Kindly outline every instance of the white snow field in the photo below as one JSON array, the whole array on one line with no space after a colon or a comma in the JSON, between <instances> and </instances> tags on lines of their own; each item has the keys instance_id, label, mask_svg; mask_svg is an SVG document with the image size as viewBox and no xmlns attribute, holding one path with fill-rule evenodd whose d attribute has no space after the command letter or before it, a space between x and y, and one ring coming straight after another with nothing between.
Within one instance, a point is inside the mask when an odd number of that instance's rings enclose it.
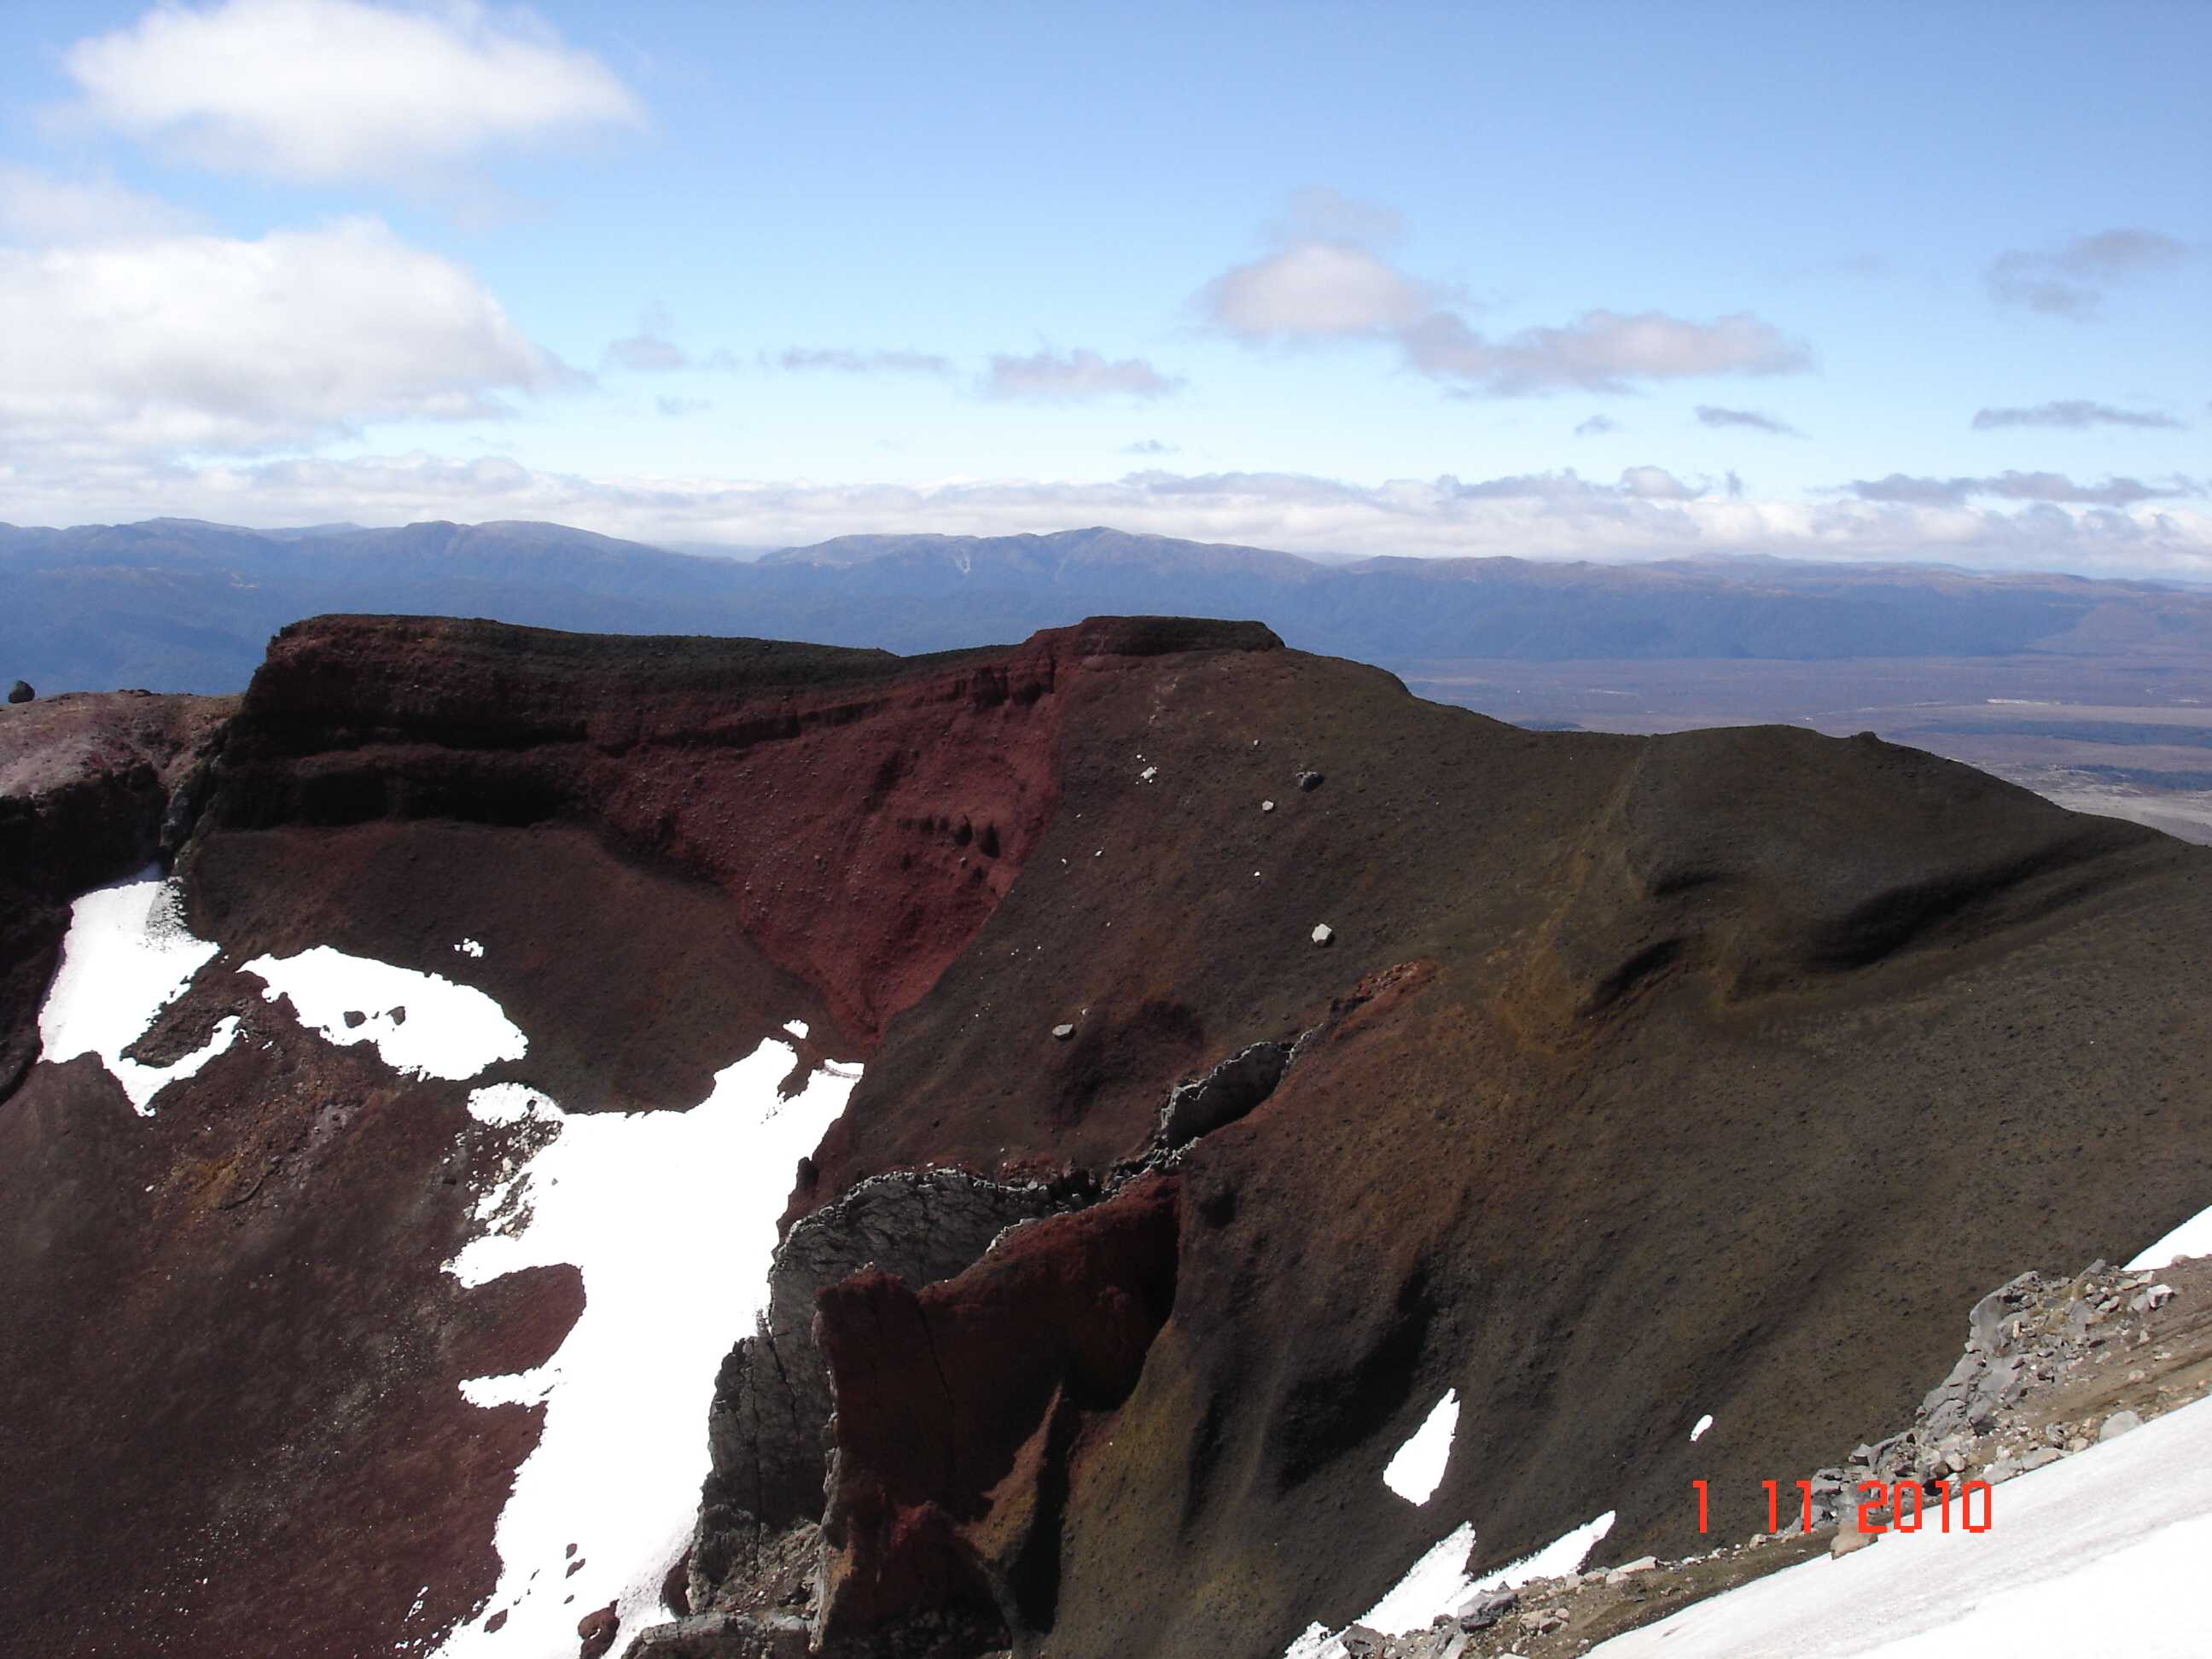
<instances>
[{"instance_id":1,"label":"white snow field","mask_svg":"<svg viewBox=\"0 0 2212 1659\"><path fill-rule=\"evenodd\" d=\"M125 1058L123 1052L149 1030L162 1009L183 994L193 976L220 947L191 936L181 920L179 890L151 866L137 877L90 890L75 901L58 971L40 1007L41 1059L60 1064L86 1054L95 1054L122 1087L138 1116L152 1116L154 1099L168 1083L191 1076L230 1046L239 1029L236 1017L222 1019L202 1048L167 1066L151 1066Z\"/></svg>"},{"instance_id":2,"label":"white snow field","mask_svg":"<svg viewBox=\"0 0 2212 1659\"><path fill-rule=\"evenodd\" d=\"M1384 1483L1395 1492L1417 1505L1427 1503L1445 1474L1460 1410L1455 1390L1448 1389L1416 1431L1402 1444L1383 1472Z\"/></svg>"},{"instance_id":3,"label":"white snow field","mask_svg":"<svg viewBox=\"0 0 2212 1659\"><path fill-rule=\"evenodd\" d=\"M258 957L242 968L267 982L266 1001L289 997L301 1022L336 1045L373 1042L386 1063L405 1075L453 1080L467 1079L498 1061L522 1058L528 1042L489 994L439 976L317 946L289 957ZM347 1014L363 1016L361 1024L348 1025Z\"/></svg>"},{"instance_id":4,"label":"white snow field","mask_svg":"<svg viewBox=\"0 0 2212 1659\"><path fill-rule=\"evenodd\" d=\"M1840 1559L1819 1559L1770 1576L1591 1649L1589 1659L1959 1659L1959 1656L2126 1655L2130 1659L2203 1659L2212 1651L2212 1620L2199 1595L2212 1554L2212 1401L2198 1401L2118 1437L1995 1487L1988 1531L1885 1534L1873 1547Z\"/></svg>"},{"instance_id":5,"label":"white snow field","mask_svg":"<svg viewBox=\"0 0 2212 1659\"><path fill-rule=\"evenodd\" d=\"M1428 1628L1436 1614L1451 1613L1479 1584L1482 1589L1512 1588L1540 1577L1556 1577L1577 1569L1587 1554L1610 1530L1616 1516L1609 1510L1534 1553L1478 1580L1464 1573L1464 1565L1476 1538L1473 1523L1462 1524L1419 1558L1376 1605L1353 1622L1389 1635L1407 1634ZM1285 1650L1285 1659L1347 1659L1342 1638L1316 1622Z\"/></svg>"},{"instance_id":6,"label":"white snow field","mask_svg":"<svg viewBox=\"0 0 2212 1659\"><path fill-rule=\"evenodd\" d=\"M503 1571L489 1604L437 1650L452 1659L551 1659L576 1651L578 1619L614 1601L623 1623L619 1643L668 1616L658 1605L660 1583L689 1541L708 1459L705 1425L718 1367L736 1340L753 1329L794 1167L843 1109L860 1068L835 1065L813 1073L799 1095L779 1100L776 1088L797 1060L793 1047L772 1038L717 1075L708 1099L688 1110L573 1115L520 1084L477 1089L469 1109L486 1124L537 1119L551 1138L479 1201L477 1215L491 1227L447 1265L469 1286L533 1266L572 1263L582 1273L586 1307L561 1346L542 1367L522 1374L470 1379L462 1390L473 1403L545 1402L542 1439L519 1470L495 1537ZM504 1612L500 1631L483 1626Z\"/></svg>"},{"instance_id":7,"label":"white snow field","mask_svg":"<svg viewBox=\"0 0 2212 1659\"><path fill-rule=\"evenodd\" d=\"M2209 1208L2187 1220L2127 1263L2125 1272L2156 1271L2168 1266L2179 1258L2212 1255L2212 1208Z\"/></svg>"}]
</instances>

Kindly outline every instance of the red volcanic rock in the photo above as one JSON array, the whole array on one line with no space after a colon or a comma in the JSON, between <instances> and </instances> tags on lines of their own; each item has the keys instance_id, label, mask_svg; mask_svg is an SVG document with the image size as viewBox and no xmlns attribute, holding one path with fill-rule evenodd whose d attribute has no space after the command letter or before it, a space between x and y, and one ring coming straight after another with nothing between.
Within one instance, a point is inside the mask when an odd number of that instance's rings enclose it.
<instances>
[{"instance_id":1,"label":"red volcanic rock","mask_svg":"<svg viewBox=\"0 0 2212 1659\"><path fill-rule=\"evenodd\" d=\"M620 1627L616 1604L611 1603L586 1615L578 1622L577 1632L580 1639L580 1659L599 1659L611 1649Z\"/></svg>"},{"instance_id":2,"label":"red volcanic rock","mask_svg":"<svg viewBox=\"0 0 2212 1659\"><path fill-rule=\"evenodd\" d=\"M1088 1421L1112 1412L1134 1386L1152 1341L1174 1304L1178 1182L1152 1175L1090 1210L1024 1224L963 1273L915 1291L894 1276L870 1268L822 1292L816 1336L828 1362L836 1411L836 1463L823 1524L823 1631L832 1641L895 1615L990 1600L1014 1631L1049 1627L1058 1571L1057 1535L1066 1457Z\"/></svg>"},{"instance_id":3,"label":"red volcanic rock","mask_svg":"<svg viewBox=\"0 0 2212 1659\"><path fill-rule=\"evenodd\" d=\"M623 856L651 860L708 879L720 891L729 919L774 962L819 990L844 1030L866 1047L890 1017L923 995L1011 888L1057 805L1060 733L1070 684L1105 665L1176 651L1277 649L1280 641L1259 625L1117 618L1040 634L1020 647L914 659L758 641L583 636L486 623L415 618L329 617L295 625L278 635L246 695L215 803L220 822L234 830L441 817L491 824L582 823Z\"/></svg>"}]
</instances>

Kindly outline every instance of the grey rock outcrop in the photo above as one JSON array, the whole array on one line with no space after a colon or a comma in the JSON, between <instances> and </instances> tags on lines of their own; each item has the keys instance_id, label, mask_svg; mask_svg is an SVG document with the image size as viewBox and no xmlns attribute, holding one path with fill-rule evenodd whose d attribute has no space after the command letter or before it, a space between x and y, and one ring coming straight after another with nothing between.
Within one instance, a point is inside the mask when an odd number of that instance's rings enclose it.
<instances>
[{"instance_id":1,"label":"grey rock outcrop","mask_svg":"<svg viewBox=\"0 0 2212 1659\"><path fill-rule=\"evenodd\" d=\"M1159 1126L1160 1143L1171 1151L1245 1115L1273 1093L1290 1061L1293 1045L1285 1042L1264 1042L1252 1045L1201 1075L1175 1085L1162 1111Z\"/></svg>"},{"instance_id":2,"label":"grey rock outcrop","mask_svg":"<svg viewBox=\"0 0 2212 1659\"><path fill-rule=\"evenodd\" d=\"M872 1263L918 1287L956 1274L977 1260L1006 1228L1064 1207L1043 1185L1006 1186L948 1169L890 1173L867 1181L794 1224L776 1253L769 1274L768 1304L752 1335L739 1341L720 1367L708 1419L711 1468L704 1483L691 1565L690 1605L705 1613L725 1583L749 1570L767 1536L821 1515L831 1400L826 1369L812 1334L816 1296Z\"/></svg>"},{"instance_id":3,"label":"grey rock outcrop","mask_svg":"<svg viewBox=\"0 0 2212 1659\"><path fill-rule=\"evenodd\" d=\"M708 1613L652 1626L641 1632L624 1650L624 1659L804 1659L809 1652L810 1633L805 1620L794 1615Z\"/></svg>"},{"instance_id":4,"label":"grey rock outcrop","mask_svg":"<svg viewBox=\"0 0 2212 1659\"><path fill-rule=\"evenodd\" d=\"M14 681L9 691L7 700L9 704L20 704L34 701L36 695L34 689L25 681L19 678Z\"/></svg>"}]
</instances>

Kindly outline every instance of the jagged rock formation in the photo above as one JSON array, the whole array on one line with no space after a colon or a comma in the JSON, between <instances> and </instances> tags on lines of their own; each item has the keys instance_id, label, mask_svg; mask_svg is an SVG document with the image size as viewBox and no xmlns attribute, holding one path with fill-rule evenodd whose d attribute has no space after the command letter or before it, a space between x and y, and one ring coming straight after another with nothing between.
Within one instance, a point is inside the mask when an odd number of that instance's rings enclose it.
<instances>
[{"instance_id":1,"label":"jagged rock formation","mask_svg":"<svg viewBox=\"0 0 2212 1659\"><path fill-rule=\"evenodd\" d=\"M189 923L222 948L147 1041L165 1054L234 1018L238 1040L142 1120L96 1059L33 1066L0 1106L0 1257L15 1322L0 1360L12 1618L56 1653L388 1652L481 1615L496 1573L491 1529L539 1412L466 1403L459 1380L538 1364L578 1317L577 1275L542 1267L465 1291L445 1271L525 1131L472 1120L466 1090L303 1032L242 965L323 945L424 972L453 968L457 939L495 942L467 970L531 1041L472 1081L544 1088L573 1113L692 1105L733 1058L800 1019L799 1063L866 1061L845 1112L795 1172L767 1328L725 1366L695 1589L744 1641L786 1640L790 1607L739 1603L746 1550L819 1577L809 1613L852 1653L1003 1637L1023 1656L1272 1655L1313 1621L1341 1626L1462 1522L1481 1565L1509 1559L1611 1508L1601 1565L1688 1545L1687 1479L1712 1480L1717 1531L1748 1534L1758 1482L1902 1417L1954 1356L1955 1308L2027 1264L2124 1258L2212 1198L2212 1018L2197 988L2212 919L2212 855L2131 826L2072 816L1969 769L1882 744L1766 728L1644 738L1527 732L1415 700L1377 671L1286 651L1252 625L1103 620L1000 650L918 659L732 641L611 641L427 619L342 618L283 635L173 831ZM1419 1505L1385 1487L1381 1471L1448 1389L1463 1407L1442 1484ZM160 771L128 811L134 853L173 802ZM37 902L58 906L92 865L44 874ZM1687 1427L1705 1410L1729 1425L1692 1464Z\"/></svg>"},{"instance_id":2,"label":"jagged rock formation","mask_svg":"<svg viewBox=\"0 0 2212 1659\"><path fill-rule=\"evenodd\" d=\"M1006 1227L1048 1213L1065 1200L1039 1182L1008 1187L949 1170L892 1172L872 1179L794 1224L779 1249L770 1274L769 1301L754 1334L739 1343L722 1366L707 1425L713 1466L706 1482L690 1565L690 1603L706 1611L725 1583L750 1571L766 1536L822 1516L826 1431L832 1409L829 1372L814 1336L815 1304L822 1291L871 1267L919 1286L950 1279L976 1260Z\"/></svg>"}]
</instances>

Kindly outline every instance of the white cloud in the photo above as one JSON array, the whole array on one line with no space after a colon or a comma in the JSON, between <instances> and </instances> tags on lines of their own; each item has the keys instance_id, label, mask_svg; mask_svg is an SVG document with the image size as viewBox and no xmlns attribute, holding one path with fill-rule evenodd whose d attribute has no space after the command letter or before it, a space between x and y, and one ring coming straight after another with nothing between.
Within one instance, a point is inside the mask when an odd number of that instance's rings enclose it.
<instances>
[{"instance_id":1,"label":"white cloud","mask_svg":"<svg viewBox=\"0 0 2212 1659\"><path fill-rule=\"evenodd\" d=\"M1208 324L1243 340L1282 342L1389 335L1412 327L1436 308L1438 290L1409 277L1364 247L1327 240L1308 240L1290 246L1256 261L1234 267L1210 282L1199 295L1199 307Z\"/></svg>"},{"instance_id":2,"label":"white cloud","mask_svg":"<svg viewBox=\"0 0 2212 1659\"><path fill-rule=\"evenodd\" d=\"M1565 326L1530 328L1494 343L1473 329L1456 313L1437 312L1403 336L1408 361L1428 374L1462 382L1483 395L1510 396L1575 388L1601 392L1626 392L1633 381L1735 374L1761 375L1798 372L1810 366L1808 350L1770 325L1747 313L1733 313L1704 324L1656 312L1626 313L1592 309Z\"/></svg>"},{"instance_id":3,"label":"white cloud","mask_svg":"<svg viewBox=\"0 0 2212 1659\"><path fill-rule=\"evenodd\" d=\"M0 521L42 523L136 519L165 512L261 526L340 519L386 524L430 520L548 519L649 542L791 545L846 533L892 529L968 533L1040 532L1082 523L1296 550L1631 559L1747 552L1834 559L1929 559L1984 568L2100 570L2212 577L2212 514L2193 507L2110 508L2040 502L2008 509L1949 501L1745 500L1651 467L1605 485L1565 472L1468 482L1451 476L1364 483L1280 472L1187 475L1151 470L1099 481L960 481L927 485L806 483L680 477L592 477L534 471L505 458L464 461L419 453L344 460L289 460L192 469L111 465L26 476L0 459Z\"/></svg>"},{"instance_id":4,"label":"white cloud","mask_svg":"<svg viewBox=\"0 0 2212 1659\"><path fill-rule=\"evenodd\" d=\"M982 389L993 398L1048 401L1076 401L1118 395L1152 398L1170 394L1186 384L1181 377L1164 376L1142 358L1132 358L1110 362L1094 351L1079 349L1063 355L1043 349L1028 357L994 355Z\"/></svg>"},{"instance_id":5,"label":"white cloud","mask_svg":"<svg viewBox=\"0 0 2212 1659\"><path fill-rule=\"evenodd\" d=\"M1705 492L1701 489L1693 489L1664 469L1650 465L1626 468L1621 475L1621 488L1629 495L1638 499L1680 501L1693 500Z\"/></svg>"},{"instance_id":6,"label":"white cloud","mask_svg":"<svg viewBox=\"0 0 2212 1659\"><path fill-rule=\"evenodd\" d=\"M208 235L167 236L86 246L0 252L0 449L84 457L183 451L236 453L324 441L380 419L477 417L504 412L499 394L559 386L569 372L520 332L495 298L459 264L405 244L375 219L350 219L316 230L277 232L252 241Z\"/></svg>"},{"instance_id":7,"label":"white cloud","mask_svg":"<svg viewBox=\"0 0 2212 1659\"><path fill-rule=\"evenodd\" d=\"M1205 325L1250 345L1367 339L1393 343L1414 370L1451 385L1455 395L1502 397L1574 389L1618 393L1638 381L1717 375L1784 374L1809 368L1809 351L1768 323L1741 312L1702 323L1655 311L1631 313L1593 308L1564 326L1532 326L1496 340L1472 327L1456 290L1413 277L1376 252L1372 244L1398 234L1396 215L1323 191L1294 198L1291 222L1273 230L1279 246L1262 258L1232 267L1201 288L1193 303Z\"/></svg>"},{"instance_id":8,"label":"white cloud","mask_svg":"<svg viewBox=\"0 0 2212 1659\"><path fill-rule=\"evenodd\" d=\"M161 145L198 165L301 179L404 179L426 164L453 160L485 147L524 145L585 129L643 125L643 108L628 88L592 54L566 46L550 28L523 12L495 13L469 0L425 7L368 3L364 0L225 0L210 7L160 3L125 28L78 41L64 53L63 66L79 93L66 117Z\"/></svg>"},{"instance_id":9,"label":"white cloud","mask_svg":"<svg viewBox=\"0 0 2212 1659\"><path fill-rule=\"evenodd\" d=\"M66 180L26 167L0 163L0 238L37 245L76 245L179 234L204 228L200 216L101 176Z\"/></svg>"}]
</instances>

